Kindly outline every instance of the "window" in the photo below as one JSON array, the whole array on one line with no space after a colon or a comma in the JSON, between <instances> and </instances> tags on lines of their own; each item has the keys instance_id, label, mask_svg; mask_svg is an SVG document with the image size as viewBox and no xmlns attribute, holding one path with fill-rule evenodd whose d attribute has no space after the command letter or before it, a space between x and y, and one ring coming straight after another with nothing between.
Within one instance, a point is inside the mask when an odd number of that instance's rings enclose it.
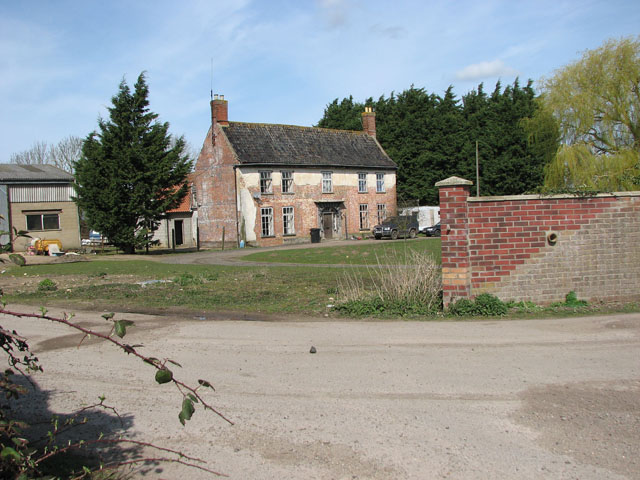
<instances>
[{"instance_id":1,"label":"window","mask_svg":"<svg viewBox=\"0 0 640 480\"><path fill-rule=\"evenodd\" d=\"M384 177L384 173L376 173L376 192L379 193L384 193L385 191Z\"/></svg>"},{"instance_id":2,"label":"window","mask_svg":"<svg viewBox=\"0 0 640 480\"><path fill-rule=\"evenodd\" d=\"M260 171L260 192L263 194L272 194L272 171Z\"/></svg>"},{"instance_id":3,"label":"window","mask_svg":"<svg viewBox=\"0 0 640 480\"><path fill-rule=\"evenodd\" d=\"M366 204L360 204L359 207L359 214L360 230L365 230L369 228L368 213L368 205Z\"/></svg>"},{"instance_id":4,"label":"window","mask_svg":"<svg viewBox=\"0 0 640 480\"><path fill-rule=\"evenodd\" d=\"M295 235L294 220L294 207L283 207L283 235Z\"/></svg>"},{"instance_id":5,"label":"window","mask_svg":"<svg viewBox=\"0 0 640 480\"><path fill-rule=\"evenodd\" d=\"M36 214L26 214L27 231L57 230L61 229L60 228L59 221L59 213L40 213Z\"/></svg>"},{"instance_id":6,"label":"window","mask_svg":"<svg viewBox=\"0 0 640 480\"><path fill-rule=\"evenodd\" d=\"M383 222L386 218L386 204L378 204L377 207L377 220L379 224Z\"/></svg>"},{"instance_id":7,"label":"window","mask_svg":"<svg viewBox=\"0 0 640 480\"><path fill-rule=\"evenodd\" d=\"M322 172L322 193L332 193L333 189L332 188L332 172Z\"/></svg>"},{"instance_id":8,"label":"window","mask_svg":"<svg viewBox=\"0 0 640 480\"><path fill-rule=\"evenodd\" d=\"M367 191L367 174L365 173L358 173L358 192L361 193L366 193Z\"/></svg>"},{"instance_id":9,"label":"window","mask_svg":"<svg viewBox=\"0 0 640 480\"><path fill-rule=\"evenodd\" d=\"M262 237L269 237L274 236L273 211L273 207L262 207L261 210L261 227Z\"/></svg>"},{"instance_id":10,"label":"window","mask_svg":"<svg viewBox=\"0 0 640 480\"><path fill-rule=\"evenodd\" d=\"M293 193L293 182L292 171L282 171L281 174L282 179L281 184L281 189L282 193Z\"/></svg>"}]
</instances>

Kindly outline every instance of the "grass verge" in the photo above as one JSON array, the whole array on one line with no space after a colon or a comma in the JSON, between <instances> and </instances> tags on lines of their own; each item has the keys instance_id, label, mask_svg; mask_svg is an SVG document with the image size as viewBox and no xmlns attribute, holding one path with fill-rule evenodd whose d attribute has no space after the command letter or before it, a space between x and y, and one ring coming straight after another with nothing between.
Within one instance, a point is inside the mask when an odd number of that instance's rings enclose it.
<instances>
[{"instance_id":1,"label":"grass verge","mask_svg":"<svg viewBox=\"0 0 640 480\"><path fill-rule=\"evenodd\" d=\"M411 256L414 252L430 255L438 265L441 260L441 245L440 238L421 238L394 241L388 240L383 240L373 243L358 244L358 241L348 245L295 249L286 249L266 251L253 253L243 257L243 260L261 262L309 264L325 264L334 265L338 264L355 265L376 265L379 258L387 259L393 263L405 265L410 264Z\"/></svg>"}]
</instances>

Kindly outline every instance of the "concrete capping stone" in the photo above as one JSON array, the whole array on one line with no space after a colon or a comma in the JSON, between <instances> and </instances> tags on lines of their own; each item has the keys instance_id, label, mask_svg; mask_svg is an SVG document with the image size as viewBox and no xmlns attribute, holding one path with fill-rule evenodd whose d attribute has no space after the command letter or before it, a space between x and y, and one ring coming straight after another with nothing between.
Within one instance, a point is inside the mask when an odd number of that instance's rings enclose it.
<instances>
[{"instance_id":1,"label":"concrete capping stone","mask_svg":"<svg viewBox=\"0 0 640 480\"><path fill-rule=\"evenodd\" d=\"M467 186L473 185L473 182L456 176L452 176L444 180L435 183L435 187L440 187L461 186Z\"/></svg>"},{"instance_id":2,"label":"concrete capping stone","mask_svg":"<svg viewBox=\"0 0 640 480\"><path fill-rule=\"evenodd\" d=\"M471 203L478 202L482 202L486 201L490 202L513 201L541 200L558 199L578 199L601 198L634 197L640 197L640 191L627 191L623 192L603 193L593 195L586 196L578 194L557 194L553 195L531 194L523 195L493 196L470 197L466 200ZM436 185L437 187L440 182L439 181ZM458 177L450 177L454 179ZM448 181L448 179L442 182Z\"/></svg>"}]
</instances>

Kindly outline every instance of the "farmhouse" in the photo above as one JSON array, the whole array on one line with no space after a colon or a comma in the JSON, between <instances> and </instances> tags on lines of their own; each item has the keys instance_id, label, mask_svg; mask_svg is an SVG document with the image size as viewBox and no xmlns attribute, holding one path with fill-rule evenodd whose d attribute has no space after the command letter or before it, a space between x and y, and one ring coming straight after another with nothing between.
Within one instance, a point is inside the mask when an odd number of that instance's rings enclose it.
<instances>
[{"instance_id":1,"label":"farmhouse","mask_svg":"<svg viewBox=\"0 0 640 480\"><path fill-rule=\"evenodd\" d=\"M18 238L13 245L13 250L25 251L33 238L45 240L59 240L64 250L81 248L78 209L72 199L74 176L52 165L30 165L0 164L0 216L0 231L26 230L31 237L31 239ZM5 234L0 237L0 243L5 244L10 241L9 236Z\"/></svg>"},{"instance_id":2,"label":"farmhouse","mask_svg":"<svg viewBox=\"0 0 640 480\"><path fill-rule=\"evenodd\" d=\"M375 113L369 109L362 114L364 131L347 131L273 124L230 122L228 118L228 102L220 95L211 100L211 126L196 165L194 179L197 194L198 222L201 245L216 245L224 240L264 246L308 242L312 239L342 239L370 231L371 227L386 216L396 214L396 165L386 154L376 139Z\"/></svg>"}]
</instances>

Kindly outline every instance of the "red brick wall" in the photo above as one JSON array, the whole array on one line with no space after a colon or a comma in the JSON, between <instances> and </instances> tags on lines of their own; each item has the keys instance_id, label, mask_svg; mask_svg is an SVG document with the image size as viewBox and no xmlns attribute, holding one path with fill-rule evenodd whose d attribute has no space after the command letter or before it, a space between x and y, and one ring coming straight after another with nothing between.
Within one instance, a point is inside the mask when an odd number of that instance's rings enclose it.
<instances>
[{"instance_id":1,"label":"red brick wall","mask_svg":"<svg viewBox=\"0 0 640 480\"><path fill-rule=\"evenodd\" d=\"M541 304L562 301L569 291L575 291L578 297L591 301L640 301L640 191L586 197L564 196L545 197L534 195L469 198L470 182L439 182L441 215L444 300L446 305L455 298L472 297L484 292L492 293L504 300L526 300ZM550 236L555 236L555 243L550 241Z\"/></svg>"},{"instance_id":2,"label":"red brick wall","mask_svg":"<svg viewBox=\"0 0 640 480\"><path fill-rule=\"evenodd\" d=\"M233 167L237 163L227 145L226 137L217 123L215 127L216 139L214 147L211 137L212 132L210 128L204 143L193 174L193 180L196 187L196 198L198 206L198 223L201 245L206 246L218 245L222 241L223 229L226 242L237 242L236 225L235 175Z\"/></svg>"}]
</instances>

